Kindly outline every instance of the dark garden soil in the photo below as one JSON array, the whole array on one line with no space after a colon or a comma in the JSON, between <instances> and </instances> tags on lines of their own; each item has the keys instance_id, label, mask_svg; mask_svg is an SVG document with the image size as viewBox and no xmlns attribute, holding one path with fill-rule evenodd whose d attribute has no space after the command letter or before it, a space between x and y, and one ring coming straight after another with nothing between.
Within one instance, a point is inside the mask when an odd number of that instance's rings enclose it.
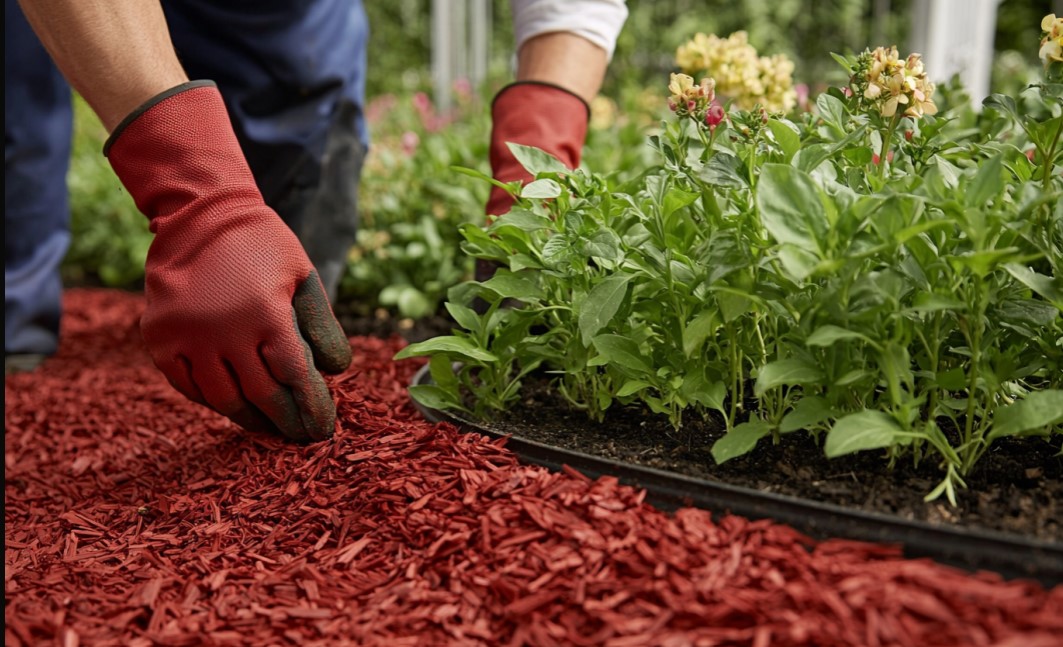
<instances>
[{"instance_id":1,"label":"dark garden soil","mask_svg":"<svg viewBox=\"0 0 1063 647\"><path fill-rule=\"evenodd\" d=\"M305 446L242 431L223 418L180 397L153 366L138 336L142 298L109 290L68 291L61 352L36 371L5 378L5 644L74 646L319 645L754 646L938 646L1055 647L1063 633L1063 585L1049 588L988 573L970 574L925 560L903 559L896 548L850 541L812 541L784 525L687 508L668 515L647 504L643 491L568 471L556 473L519 463L503 443L423 421L405 391L420 362L391 360L403 340L353 337L354 363L344 374L327 378L339 411L335 438Z\"/></svg>"},{"instance_id":2,"label":"dark garden soil","mask_svg":"<svg viewBox=\"0 0 1063 647\"><path fill-rule=\"evenodd\" d=\"M764 438L753 452L718 465L708 450L723 433L721 422L689 417L677 433L666 418L638 407L614 408L600 425L569 407L542 378L526 382L521 405L490 423L493 429L532 440L602 457L675 472L694 477L835 504L852 509L894 515L906 519L999 531L1052 542L1063 542L1063 456L1059 456L1062 441L1058 436L1049 443L1039 438L1005 439L995 444L967 480L968 490L959 492L956 508L944 498L928 503L922 498L940 482L941 474L935 461L925 461L916 468L910 460L901 461L891 470L883 456L870 451L829 461L810 434L797 433L784 436L778 445Z\"/></svg>"},{"instance_id":3,"label":"dark garden soil","mask_svg":"<svg viewBox=\"0 0 1063 647\"><path fill-rule=\"evenodd\" d=\"M397 336L409 343L419 342L433 337L450 334L451 330L456 324L443 312L427 317L417 319L405 318L394 314L383 308L379 308L372 311L340 303L335 308L335 315L348 336L368 336L386 339Z\"/></svg>"}]
</instances>

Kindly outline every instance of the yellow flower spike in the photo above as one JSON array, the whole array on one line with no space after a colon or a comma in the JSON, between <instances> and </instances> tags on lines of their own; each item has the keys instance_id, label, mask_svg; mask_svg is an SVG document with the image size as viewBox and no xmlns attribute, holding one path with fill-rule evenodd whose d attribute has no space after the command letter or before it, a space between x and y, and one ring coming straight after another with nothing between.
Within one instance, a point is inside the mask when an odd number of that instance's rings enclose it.
<instances>
[{"instance_id":1,"label":"yellow flower spike","mask_svg":"<svg viewBox=\"0 0 1063 647\"><path fill-rule=\"evenodd\" d=\"M686 74L677 74L673 73L670 78L670 82L668 88L673 96L685 97L687 91L693 87L694 81L692 77Z\"/></svg>"}]
</instances>

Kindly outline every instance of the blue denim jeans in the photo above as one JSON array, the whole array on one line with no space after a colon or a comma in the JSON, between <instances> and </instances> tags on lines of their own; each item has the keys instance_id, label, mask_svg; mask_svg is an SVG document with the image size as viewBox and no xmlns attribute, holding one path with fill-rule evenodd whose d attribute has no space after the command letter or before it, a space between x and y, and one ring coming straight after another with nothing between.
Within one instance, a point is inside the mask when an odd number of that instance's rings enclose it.
<instances>
[{"instance_id":1,"label":"blue denim jeans","mask_svg":"<svg viewBox=\"0 0 1063 647\"><path fill-rule=\"evenodd\" d=\"M266 201L298 233L325 282L336 284L339 261L354 238L357 183L368 135L363 113L368 24L360 0L167 0L162 3L177 54L191 79L214 79L222 93L240 143ZM5 0L5 162L5 353L54 353L58 339L61 288L59 266L69 242L66 178L70 152L71 120L70 90L27 23L15 0Z\"/></svg>"}]
</instances>

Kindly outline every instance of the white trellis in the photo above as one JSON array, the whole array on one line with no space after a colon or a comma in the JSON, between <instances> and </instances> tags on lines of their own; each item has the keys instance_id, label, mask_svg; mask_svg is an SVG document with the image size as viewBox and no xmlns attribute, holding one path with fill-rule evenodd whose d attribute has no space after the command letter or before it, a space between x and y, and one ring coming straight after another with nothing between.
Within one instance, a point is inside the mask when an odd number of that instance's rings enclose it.
<instances>
[{"instance_id":1,"label":"white trellis","mask_svg":"<svg viewBox=\"0 0 1063 647\"><path fill-rule=\"evenodd\" d=\"M945 82L958 74L973 102L978 106L989 93L990 80L994 51L994 38L998 6L1002 0L916 0L913 7L911 49L922 54L928 74L934 82Z\"/></svg>"},{"instance_id":2,"label":"white trellis","mask_svg":"<svg viewBox=\"0 0 1063 647\"><path fill-rule=\"evenodd\" d=\"M433 0L431 20L432 38L432 72L434 96L437 106L445 109L452 104L453 83L459 79L467 79L475 89L485 80L490 53L490 37L492 20L491 9L491 0Z\"/></svg>"},{"instance_id":3,"label":"white trellis","mask_svg":"<svg viewBox=\"0 0 1063 647\"><path fill-rule=\"evenodd\" d=\"M988 93L994 49L994 34L998 8L1001 0L914 0L911 16L912 23L910 49L922 54L929 74L935 82L945 82L957 73L977 106ZM491 0L432 0L432 73L436 105L442 108L451 106L454 80L466 78L477 88L485 78L489 61L492 21ZM870 0L877 31L881 31L881 26L890 13L891 0ZM1063 0L1054 0L1053 7L1057 14L1063 14Z\"/></svg>"}]
</instances>

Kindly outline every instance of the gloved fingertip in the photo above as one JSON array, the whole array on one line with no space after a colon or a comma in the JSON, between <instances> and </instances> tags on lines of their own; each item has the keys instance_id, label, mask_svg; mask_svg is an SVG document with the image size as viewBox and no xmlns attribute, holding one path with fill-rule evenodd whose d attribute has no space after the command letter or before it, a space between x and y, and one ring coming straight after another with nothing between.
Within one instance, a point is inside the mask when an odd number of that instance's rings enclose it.
<instances>
[{"instance_id":1,"label":"gloved fingertip","mask_svg":"<svg viewBox=\"0 0 1063 647\"><path fill-rule=\"evenodd\" d=\"M315 366L322 371L333 374L345 371L349 366L353 357L349 342L342 328L336 319L317 273L312 272L297 290L293 298L293 306L298 330L311 349Z\"/></svg>"}]
</instances>

